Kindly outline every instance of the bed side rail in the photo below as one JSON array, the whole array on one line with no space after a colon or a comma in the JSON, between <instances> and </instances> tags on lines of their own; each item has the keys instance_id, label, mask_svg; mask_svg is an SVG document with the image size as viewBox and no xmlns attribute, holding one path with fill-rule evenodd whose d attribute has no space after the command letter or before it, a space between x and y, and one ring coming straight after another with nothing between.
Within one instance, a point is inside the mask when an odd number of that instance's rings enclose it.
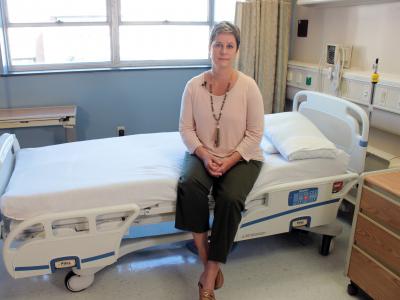
<instances>
[{"instance_id":1,"label":"bed side rail","mask_svg":"<svg viewBox=\"0 0 400 300\"><path fill-rule=\"evenodd\" d=\"M336 182L343 181L343 187L336 195L336 197L341 198L345 196L350 190L359 180L359 176L357 173L350 172L341 175L337 175L319 178L299 181L288 183L274 185L262 191L264 195L276 192L289 190L293 190L305 188L313 186L318 186L322 184L331 183Z\"/></svg>"},{"instance_id":2,"label":"bed side rail","mask_svg":"<svg viewBox=\"0 0 400 300\"><path fill-rule=\"evenodd\" d=\"M291 231L292 228L297 228L301 227L312 228L333 223L336 219L339 207L343 198L354 185L358 183L359 175L354 173L340 175L277 185L263 191L262 199L258 197L253 201L246 203L246 210L242 216L242 220L237 234L235 240L241 240L287 232Z\"/></svg>"},{"instance_id":3,"label":"bed side rail","mask_svg":"<svg viewBox=\"0 0 400 300\"><path fill-rule=\"evenodd\" d=\"M367 149L369 129L369 120L365 111L357 105L349 101L340 98L325 94L311 91L300 91L295 96L293 102L293 111L298 111L303 114L315 124L327 138L335 144L338 148L343 150L350 155L349 169L360 174L364 170L364 166Z\"/></svg>"},{"instance_id":4,"label":"bed side rail","mask_svg":"<svg viewBox=\"0 0 400 300\"><path fill-rule=\"evenodd\" d=\"M15 155L19 151L20 147L18 141L15 136L11 134L5 133L0 136L0 196L3 194L6 187L11 176L14 167Z\"/></svg>"},{"instance_id":5,"label":"bed side rail","mask_svg":"<svg viewBox=\"0 0 400 300\"><path fill-rule=\"evenodd\" d=\"M61 268L74 267L78 269L101 267L114 263L118 259L121 240L128 228L139 215L140 209L135 203L117 206L41 215L22 222L12 229L4 242L3 257L7 270L12 277L19 278L52 273ZM27 238L32 228L36 228L31 236ZM70 222L71 226L64 226ZM104 221L112 219L112 222Z\"/></svg>"}]
</instances>

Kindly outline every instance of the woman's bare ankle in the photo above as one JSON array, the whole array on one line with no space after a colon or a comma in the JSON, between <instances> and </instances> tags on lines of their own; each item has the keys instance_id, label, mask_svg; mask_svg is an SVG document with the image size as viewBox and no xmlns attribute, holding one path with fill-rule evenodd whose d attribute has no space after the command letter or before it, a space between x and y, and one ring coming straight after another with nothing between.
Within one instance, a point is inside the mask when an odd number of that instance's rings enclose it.
<instances>
[{"instance_id":1,"label":"woman's bare ankle","mask_svg":"<svg viewBox=\"0 0 400 300\"><path fill-rule=\"evenodd\" d=\"M219 270L219 263L210 261L208 261L206 265L204 267L204 271L200 277L200 281L204 289L213 290L214 290L216 277Z\"/></svg>"}]
</instances>

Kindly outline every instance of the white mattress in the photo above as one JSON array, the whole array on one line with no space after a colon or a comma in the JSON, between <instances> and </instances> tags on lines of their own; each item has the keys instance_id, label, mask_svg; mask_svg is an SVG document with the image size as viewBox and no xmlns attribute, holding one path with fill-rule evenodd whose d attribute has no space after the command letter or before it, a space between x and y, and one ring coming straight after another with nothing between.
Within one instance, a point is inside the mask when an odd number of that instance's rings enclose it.
<instances>
[{"instance_id":1,"label":"white mattress","mask_svg":"<svg viewBox=\"0 0 400 300\"><path fill-rule=\"evenodd\" d=\"M7 188L1 199L1 211L6 217L18 220L23 220L40 214L99 207L130 203L136 203L142 208L166 201L173 203L176 199L176 188L186 147L182 144L179 132L170 132L127 136L70 143L45 147L21 149L18 153L15 168ZM265 154L265 161L260 175L247 201L261 194L265 188L275 184L342 174L346 172L349 156L341 150L336 159L311 159L288 162L278 154Z\"/></svg>"}]
</instances>

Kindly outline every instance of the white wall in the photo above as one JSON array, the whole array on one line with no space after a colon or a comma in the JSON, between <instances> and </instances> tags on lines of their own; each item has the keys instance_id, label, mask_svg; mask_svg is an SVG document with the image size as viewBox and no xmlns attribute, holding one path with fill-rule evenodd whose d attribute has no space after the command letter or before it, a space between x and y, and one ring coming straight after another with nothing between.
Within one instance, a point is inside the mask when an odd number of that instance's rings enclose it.
<instances>
[{"instance_id":1,"label":"white wall","mask_svg":"<svg viewBox=\"0 0 400 300\"><path fill-rule=\"evenodd\" d=\"M291 55L290 59L313 63L318 63L323 47L327 42L331 42L348 45L353 45L352 69L358 69L366 71L370 70L375 58L380 57L380 72L387 73L400 74L400 2L390 3L341 7L313 7L297 6L295 10L294 21L294 27L292 31ZM309 19L308 38L303 38L297 37L297 19Z\"/></svg>"}]
</instances>

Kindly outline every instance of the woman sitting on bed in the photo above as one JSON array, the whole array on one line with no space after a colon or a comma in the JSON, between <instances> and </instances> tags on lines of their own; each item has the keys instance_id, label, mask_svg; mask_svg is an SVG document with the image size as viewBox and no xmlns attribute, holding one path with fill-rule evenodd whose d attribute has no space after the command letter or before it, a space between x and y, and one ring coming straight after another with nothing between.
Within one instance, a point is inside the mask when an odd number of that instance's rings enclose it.
<instances>
[{"instance_id":1,"label":"woman sitting on bed","mask_svg":"<svg viewBox=\"0 0 400 300\"><path fill-rule=\"evenodd\" d=\"M185 154L183 171L179 181L175 224L176 228L192 232L198 252L204 266L204 270L198 282L200 299L215 299L214 290L223 286L223 277L220 267L220 263L225 263L234 240L245 204L245 199L255 183L262 166L263 157L260 145L263 132L263 100L257 85L253 79L236 70L232 66L238 51L240 42L239 28L228 22L222 22L215 25L210 36L209 49L212 65L211 70L192 78L187 84L183 93L179 128L183 141L190 152ZM210 239L208 243L209 219L209 195L211 188L215 201L214 216Z\"/></svg>"}]
</instances>

